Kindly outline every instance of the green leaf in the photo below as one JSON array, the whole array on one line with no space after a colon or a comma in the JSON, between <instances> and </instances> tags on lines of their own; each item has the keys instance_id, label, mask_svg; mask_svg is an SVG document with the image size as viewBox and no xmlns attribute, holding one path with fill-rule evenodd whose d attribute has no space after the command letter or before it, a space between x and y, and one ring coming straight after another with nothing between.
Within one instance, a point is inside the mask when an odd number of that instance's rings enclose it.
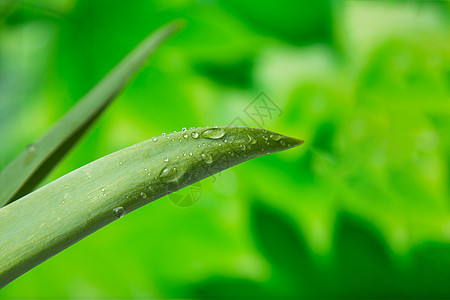
<instances>
[{"instance_id":1,"label":"green leaf","mask_svg":"<svg viewBox=\"0 0 450 300\"><path fill-rule=\"evenodd\" d=\"M284 297L300 297L321 289L317 284L317 276L312 259L311 254L308 249L305 239L297 232L287 216L279 212L257 200L251 205L251 226L255 243L260 252L268 261L272 267L272 271L271 279L277 289L277 295L281 295Z\"/></svg>"},{"instance_id":2,"label":"green leaf","mask_svg":"<svg viewBox=\"0 0 450 300\"><path fill-rule=\"evenodd\" d=\"M335 277L331 282L334 286L335 291L329 294L347 298L352 297L357 297L361 295L369 295L377 297L383 297L389 295L401 294L400 281L401 276L398 274L388 248L379 231L375 226L359 217L347 212L342 212L337 216L335 240L336 269L333 275ZM372 288L376 285L377 289Z\"/></svg>"},{"instance_id":3,"label":"green leaf","mask_svg":"<svg viewBox=\"0 0 450 300\"><path fill-rule=\"evenodd\" d=\"M148 140L113 153L84 166L48 184L13 203L0 209L0 288L20 275L93 232L128 213L150 202L230 167L256 157L301 145L303 141L260 129L245 127L215 127L184 130Z\"/></svg>"},{"instance_id":4,"label":"green leaf","mask_svg":"<svg viewBox=\"0 0 450 300\"><path fill-rule=\"evenodd\" d=\"M214 299L218 298L225 299L251 299L266 298L270 296L276 299L278 295L271 294L263 283L241 278L232 278L223 276L215 275L201 282L193 284L190 290L193 299Z\"/></svg>"},{"instance_id":5,"label":"green leaf","mask_svg":"<svg viewBox=\"0 0 450 300\"><path fill-rule=\"evenodd\" d=\"M413 267L413 271L406 275L410 281L408 287L408 292L410 297L418 297L429 298L431 297L436 299L441 298L449 298L450 292L450 286L448 283L448 278L450 278L450 246L448 242L425 241L420 245L414 247L411 252L414 262Z\"/></svg>"},{"instance_id":6,"label":"green leaf","mask_svg":"<svg viewBox=\"0 0 450 300\"><path fill-rule=\"evenodd\" d=\"M179 23L172 23L151 34L121 62L65 115L43 136L35 143L31 145L6 167L0 174L0 206L5 205L31 192L76 143L97 118L111 102L155 50L162 43L180 27Z\"/></svg>"},{"instance_id":7,"label":"green leaf","mask_svg":"<svg viewBox=\"0 0 450 300\"><path fill-rule=\"evenodd\" d=\"M294 44L295 45L302 45L316 43L326 43L331 45L333 41L332 11L333 7L332 2L328 0L308 1L284 0L274 1L261 1L253 0L249 1L227 0L218 2L248 23L252 27L263 34L267 34Z\"/></svg>"}]
</instances>

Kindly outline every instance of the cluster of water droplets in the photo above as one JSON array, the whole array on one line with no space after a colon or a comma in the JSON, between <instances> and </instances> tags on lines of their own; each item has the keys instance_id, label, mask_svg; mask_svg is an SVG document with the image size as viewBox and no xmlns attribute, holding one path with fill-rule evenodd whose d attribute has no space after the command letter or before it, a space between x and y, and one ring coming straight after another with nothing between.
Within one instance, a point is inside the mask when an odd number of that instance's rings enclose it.
<instances>
[{"instance_id":1,"label":"cluster of water droplets","mask_svg":"<svg viewBox=\"0 0 450 300\"><path fill-rule=\"evenodd\" d=\"M236 153L236 151L244 151L243 155L246 155L246 152L258 144L258 138L260 138L260 145L264 148L270 149L271 143L276 142L283 146L285 145L285 141L284 136L272 133L265 130L256 136L249 134L234 134L233 132L227 133L226 128L214 126L216 127L200 128L192 127L188 129L183 127L178 137L175 135L162 133L161 138L165 138L181 142L188 139L200 139L217 140L213 143L207 143L199 141L197 145L200 153L198 158L207 165L211 165L214 161L217 153L221 155L226 154L230 157L243 154ZM178 166L176 163L180 157L185 157L192 160L196 155L192 152L183 152L178 156L173 158L173 164L171 161L172 159L168 157L163 157L164 165L156 177L162 182L167 183L176 182L183 174L183 168ZM212 150L214 145L224 148L220 151ZM151 140L155 142L159 139L154 136ZM270 154L269 150L266 154Z\"/></svg>"}]
</instances>

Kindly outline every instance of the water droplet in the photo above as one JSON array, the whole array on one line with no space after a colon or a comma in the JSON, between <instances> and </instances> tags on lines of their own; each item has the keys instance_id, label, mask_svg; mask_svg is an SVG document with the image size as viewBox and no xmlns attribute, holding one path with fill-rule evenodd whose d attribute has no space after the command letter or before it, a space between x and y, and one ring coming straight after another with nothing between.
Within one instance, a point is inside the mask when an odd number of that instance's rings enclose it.
<instances>
[{"instance_id":1,"label":"water droplet","mask_svg":"<svg viewBox=\"0 0 450 300\"><path fill-rule=\"evenodd\" d=\"M202 153L201 156L204 162L208 164L211 164L213 161L213 159L211 155L207 153Z\"/></svg>"},{"instance_id":2,"label":"water droplet","mask_svg":"<svg viewBox=\"0 0 450 300\"><path fill-rule=\"evenodd\" d=\"M183 156L187 156L187 153L183 153Z\"/></svg>"},{"instance_id":3,"label":"water droplet","mask_svg":"<svg viewBox=\"0 0 450 300\"><path fill-rule=\"evenodd\" d=\"M166 136L166 133L162 133L161 135L162 137Z\"/></svg>"},{"instance_id":4,"label":"water droplet","mask_svg":"<svg viewBox=\"0 0 450 300\"><path fill-rule=\"evenodd\" d=\"M249 134L248 136L250 145L251 144L256 144L257 140L254 138L252 138Z\"/></svg>"},{"instance_id":5,"label":"water droplet","mask_svg":"<svg viewBox=\"0 0 450 300\"><path fill-rule=\"evenodd\" d=\"M145 168L144 167L144 171L147 171L149 169Z\"/></svg>"},{"instance_id":6,"label":"water droplet","mask_svg":"<svg viewBox=\"0 0 450 300\"><path fill-rule=\"evenodd\" d=\"M123 165L123 162L121 161L120 160L119 165Z\"/></svg>"},{"instance_id":7,"label":"water droplet","mask_svg":"<svg viewBox=\"0 0 450 300\"><path fill-rule=\"evenodd\" d=\"M165 158L164 161L167 162L169 161L169 158Z\"/></svg>"},{"instance_id":8,"label":"water droplet","mask_svg":"<svg viewBox=\"0 0 450 300\"><path fill-rule=\"evenodd\" d=\"M118 207L114 209L113 208L113 213L116 218L122 218L124 216L125 212L123 207Z\"/></svg>"},{"instance_id":9,"label":"water droplet","mask_svg":"<svg viewBox=\"0 0 450 300\"><path fill-rule=\"evenodd\" d=\"M33 153L36 149L36 148L34 144L29 144L28 146L27 144L26 150L31 153L32 151Z\"/></svg>"},{"instance_id":10,"label":"water droplet","mask_svg":"<svg viewBox=\"0 0 450 300\"><path fill-rule=\"evenodd\" d=\"M104 192L105 190L105 188L102 188L101 191Z\"/></svg>"},{"instance_id":11,"label":"water droplet","mask_svg":"<svg viewBox=\"0 0 450 300\"><path fill-rule=\"evenodd\" d=\"M196 138L200 137L199 136L198 132L193 132L192 131L191 136L196 139Z\"/></svg>"},{"instance_id":12,"label":"water droplet","mask_svg":"<svg viewBox=\"0 0 450 300\"><path fill-rule=\"evenodd\" d=\"M242 150L246 150L246 146L242 144L241 143L240 147Z\"/></svg>"},{"instance_id":13,"label":"water droplet","mask_svg":"<svg viewBox=\"0 0 450 300\"><path fill-rule=\"evenodd\" d=\"M282 139L279 141L281 145L285 145L285 143L284 139Z\"/></svg>"},{"instance_id":14,"label":"water droplet","mask_svg":"<svg viewBox=\"0 0 450 300\"><path fill-rule=\"evenodd\" d=\"M262 138L267 141L269 139L267 135L262 135Z\"/></svg>"},{"instance_id":15,"label":"water droplet","mask_svg":"<svg viewBox=\"0 0 450 300\"><path fill-rule=\"evenodd\" d=\"M152 141L155 142L157 141L157 138L156 137L152 137Z\"/></svg>"},{"instance_id":16,"label":"water droplet","mask_svg":"<svg viewBox=\"0 0 450 300\"><path fill-rule=\"evenodd\" d=\"M219 128L215 127L210 129L205 130L202 134L202 137L212 139L218 139L224 136L225 135L225 131L223 128Z\"/></svg>"},{"instance_id":17,"label":"water droplet","mask_svg":"<svg viewBox=\"0 0 450 300\"><path fill-rule=\"evenodd\" d=\"M67 193L65 193L64 198L62 201L62 204L65 204L65 200L69 197L69 194Z\"/></svg>"},{"instance_id":18,"label":"water droplet","mask_svg":"<svg viewBox=\"0 0 450 300\"><path fill-rule=\"evenodd\" d=\"M193 153L191 152L190 151L189 156L193 156Z\"/></svg>"},{"instance_id":19,"label":"water droplet","mask_svg":"<svg viewBox=\"0 0 450 300\"><path fill-rule=\"evenodd\" d=\"M147 197L146 193L142 192L140 194L142 198L146 199Z\"/></svg>"},{"instance_id":20,"label":"water droplet","mask_svg":"<svg viewBox=\"0 0 450 300\"><path fill-rule=\"evenodd\" d=\"M198 144L197 147L200 148L201 146L201 144Z\"/></svg>"},{"instance_id":21,"label":"water droplet","mask_svg":"<svg viewBox=\"0 0 450 300\"><path fill-rule=\"evenodd\" d=\"M270 136L270 140L271 139L275 141L277 141L281 139L282 137L281 135L275 134L271 134Z\"/></svg>"},{"instance_id":22,"label":"water droplet","mask_svg":"<svg viewBox=\"0 0 450 300\"><path fill-rule=\"evenodd\" d=\"M170 167L170 166L162 169L160 175L159 174L159 179L163 182L172 182L177 180L178 174L177 169L174 167Z\"/></svg>"},{"instance_id":23,"label":"water droplet","mask_svg":"<svg viewBox=\"0 0 450 300\"><path fill-rule=\"evenodd\" d=\"M183 127L182 130L182 132L185 132L187 130L186 127Z\"/></svg>"},{"instance_id":24,"label":"water droplet","mask_svg":"<svg viewBox=\"0 0 450 300\"><path fill-rule=\"evenodd\" d=\"M188 138L188 134L184 134L183 136L186 140ZM181 141L181 140L180 139L180 141Z\"/></svg>"},{"instance_id":25,"label":"water droplet","mask_svg":"<svg viewBox=\"0 0 450 300\"><path fill-rule=\"evenodd\" d=\"M227 139L224 139L223 141L224 143L228 143Z\"/></svg>"}]
</instances>

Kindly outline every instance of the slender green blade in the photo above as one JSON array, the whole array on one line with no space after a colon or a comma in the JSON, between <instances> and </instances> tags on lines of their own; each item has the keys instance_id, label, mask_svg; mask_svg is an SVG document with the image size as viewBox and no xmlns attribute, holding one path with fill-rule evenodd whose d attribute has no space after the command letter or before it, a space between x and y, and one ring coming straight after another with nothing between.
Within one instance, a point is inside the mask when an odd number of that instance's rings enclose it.
<instances>
[{"instance_id":1,"label":"slender green blade","mask_svg":"<svg viewBox=\"0 0 450 300\"><path fill-rule=\"evenodd\" d=\"M300 145L303 141L260 129L245 127L214 127L186 130L151 139L121 150L90 163L54 181L10 204L0 209L0 288L42 262L102 227L130 212L150 202L230 167L256 157L288 149Z\"/></svg>"},{"instance_id":2,"label":"slender green blade","mask_svg":"<svg viewBox=\"0 0 450 300\"><path fill-rule=\"evenodd\" d=\"M31 145L14 160L0 173L0 206L5 205L31 192L67 153L75 144L123 88L130 79L139 69L156 49L161 44L180 27L179 23L172 23L158 30L147 37L108 74L43 136L35 143Z\"/></svg>"}]
</instances>

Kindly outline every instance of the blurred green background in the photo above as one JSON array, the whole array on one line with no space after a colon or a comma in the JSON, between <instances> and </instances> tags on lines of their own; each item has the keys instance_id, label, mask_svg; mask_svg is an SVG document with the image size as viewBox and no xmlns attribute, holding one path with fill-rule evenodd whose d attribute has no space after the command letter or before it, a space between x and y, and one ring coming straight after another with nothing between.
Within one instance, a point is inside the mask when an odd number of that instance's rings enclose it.
<instances>
[{"instance_id":1,"label":"blurred green background","mask_svg":"<svg viewBox=\"0 0 450 300\"><path fill-rule=\"evenodd\" d=\"M0 0L0 169L47 130L148 33L174 19L186 19L186 28L162 47L77 146L53 172L47 182L104 155L159 134L193 126L229 125L234 120L307 140L302 147L251 161L201 182L202 195L195 205L180 209L167 196L111 224L40 265L0 291L0 298L113 298L308 297L391 296L450 297L450 1L324 1L152 0L116 1L63 0L27 1ZM263 91L280 110L270 116L255 100ZM248 112L256 107L266 115L254 121Z\"/></svg>"}]
</instances>

